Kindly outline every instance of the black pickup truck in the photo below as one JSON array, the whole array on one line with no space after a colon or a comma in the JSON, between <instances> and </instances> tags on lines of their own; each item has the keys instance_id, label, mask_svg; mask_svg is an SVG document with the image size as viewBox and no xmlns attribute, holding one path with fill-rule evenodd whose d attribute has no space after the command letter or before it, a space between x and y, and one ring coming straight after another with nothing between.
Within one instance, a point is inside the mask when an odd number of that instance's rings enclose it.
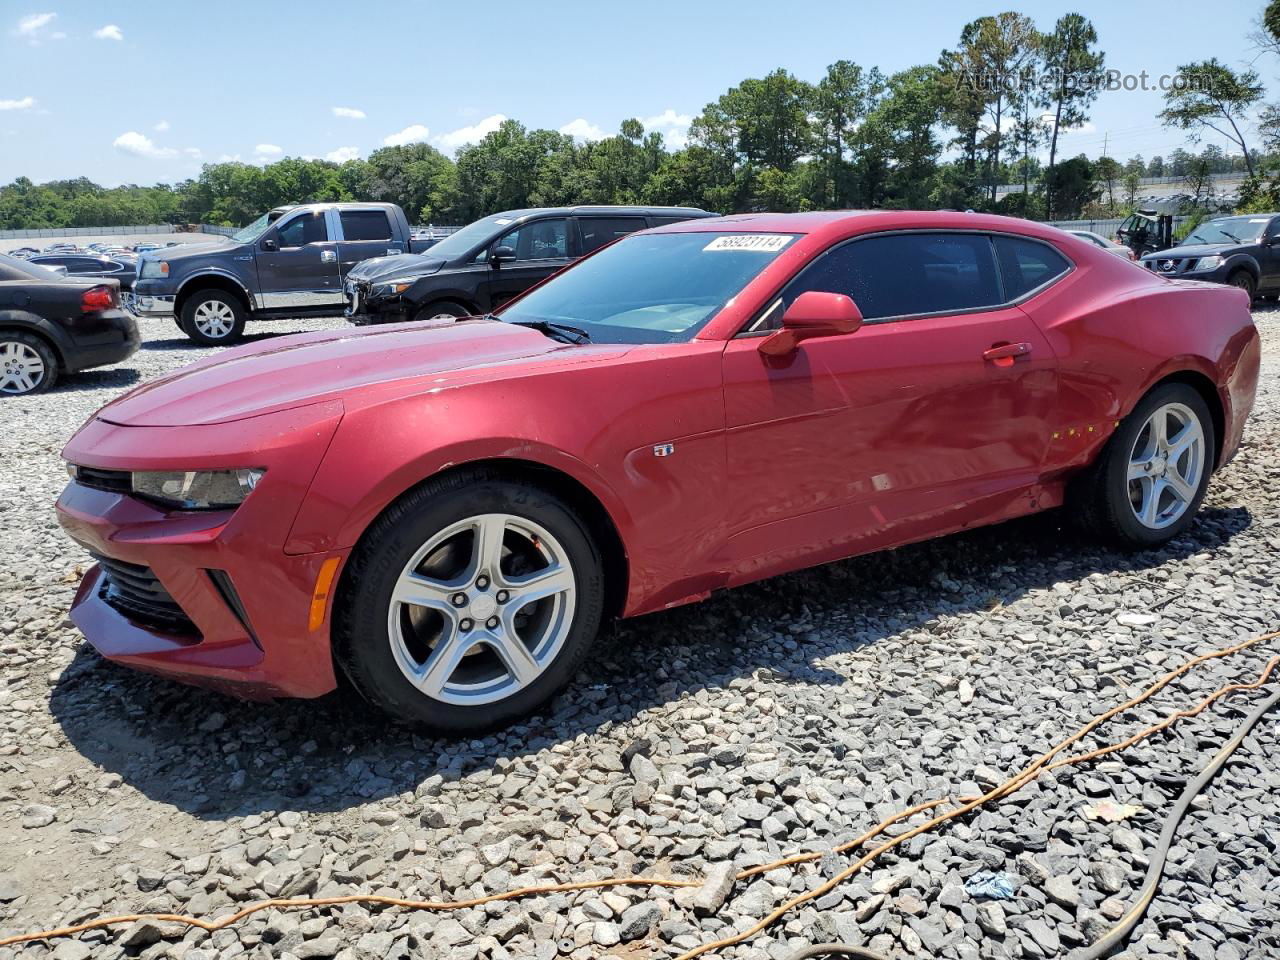
<instances>
[{"instance_id":1,"label":"black pickup truck","mask_svg":"<svg viewBox=\"0 0 1280 960\"><path fill-rule=\"evenodd\" d=\"M413 239L403 209L392 203L319 203L274 208L224 241L177 246L149 252L140 257L134 290L136 311L142 317L172 317L189 338L206 345L231 344L241 336L246 321L336 314L342 310L344 278L356 264L371 258L417 253L429 248L432 242Z\"/></svg>"},{"instance_id":2,"label":"black pickup truck","mask_svg":"<svg viewBox=\"0 0 1280 960\"><path fill-rule=\"evenodd\" d=\"M346 317L355 324L456 318L490 311L579 258L631 232L671 223L716 215L697 208L680 207L599 205L512 210L482 218L440 241L422 255L379 256L351 271L346 280Z\"/></svg>"},{"instance_id":3,"label":"black pickup truck","mask_svg":"<svg viewBox=\"0 0 1280 960\"><path fill-rule=\"evenodd\" d=\"M1280 213L1263 213L1216 218L1200 224L1175 247L1145 254L1140 261L1144 267L1163 276L1227 283L1245 290L1251 298L1261 295L1273 298L1280 293Z\"/></svg>"}]
</instances>

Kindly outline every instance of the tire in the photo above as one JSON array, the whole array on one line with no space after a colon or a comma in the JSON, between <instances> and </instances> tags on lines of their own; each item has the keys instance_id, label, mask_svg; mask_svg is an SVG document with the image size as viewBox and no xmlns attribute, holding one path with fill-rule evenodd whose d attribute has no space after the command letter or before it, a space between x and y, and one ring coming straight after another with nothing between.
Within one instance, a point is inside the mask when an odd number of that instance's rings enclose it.
<instances>
[{"instance_id":1,"label":"tire","mask_svg":"<svg viewBox=\"0 0 1280 960\"><path fill-rule=\"evenodd\" d=\"M488 471L468 471L426 482L389 508L366 532L344 571L334 613L334 658L364 698L389 714L449 735L469 735L504 726L533 712L570 681L590 648L602 621L605 587L601 554L581 518L561 500L531 483L503 479Z\"/></svg>"},{"instance_id":2,"label":"tire","mask_svg":"<svg viewBox=\"0 0 1280 960\"><path fill-rule=\"evenodd\" d=\"M234 295L219 289L206 289L198 291L186 300L182 308L180 325L184 333L195 342L208 346L221 346L236 342L242 336L246 318L244 307Z\"/></svg>"},{"instance_id":3,"label":"tire","mask_svg":"<svg viewBox=\"0 0 1280 960\"><path fill-rule=\"evenodd\" d=\"M54 351L42 338L19 331L0 331L0 396L20 396L43 392L53 386L58 377L58 358Z\"/></svg>"},{"instance_id":4,"label":"tire","mask_svg":"<svg viewBox=\"0 0 1280 960\"><path fill-rule=\"evenodd\" d=\"M441 300L429 303L417 309L413 315L413 321L420 321L449 318L458 319L473 315L469 309L454 301Z\"/></svg>"},{"instance_id":5,"label":"tire","mask_svg":"<svg viewBox=\"0 0 1280 960\"><path fill-rule=\"evenodd\" d=\"M1251 274L1244 269L1240 269L1231 274L1227 280L1228 284L1244 290L1248 293L1251 301L1256 298L1256 282Z\"/></svg>"},{"instance_id":6,"label":"tire","mask_svg":"<svg viewBox=\"0 0 1280 960\"><path fill-rule=\"evenodd\" d=\"M1207 489L1217 449L1213 418L1203 397L1195 389L1183 383L1167 383L1152 390L1122 422L1089 470L1079 480L1073 492L1078 521L1089 532L1120 545L1140 549L1158 546L1178 536L1192 523ZM1174 447L1179 436L1191 437L1188 449L1168 459L1160 451ZM1164 415L1165 442L1161 442L1150 430L1159 412ZM1199 434L1180 434L1193 423Z\"/></svg>"}]
</instances>

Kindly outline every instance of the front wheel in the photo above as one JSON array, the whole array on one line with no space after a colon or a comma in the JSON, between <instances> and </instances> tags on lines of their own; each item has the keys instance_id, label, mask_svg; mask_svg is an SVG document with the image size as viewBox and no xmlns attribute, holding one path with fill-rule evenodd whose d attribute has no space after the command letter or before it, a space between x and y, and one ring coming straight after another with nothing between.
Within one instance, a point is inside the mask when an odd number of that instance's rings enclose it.
<instances>
[{"instance_id":1,"label":"front wheel","mask_svg":"<svg viewBox=\"0 0 1280 960\"><path fill-rule=\"evenodd\" d=\"M586 526L567 505L541 488L478 471L430 481L404 497L372 526L351 558L335 612L334 642L337 659L362 696L391 714L454 735L470 734L505 725L536 710L572 678L597 633L602 617L604 589L601 556Z\"/></svg>"},{"instance_id":2,"label":"front wheel","mask_svg":"<svg viewBox=\"0 0 1280 960\"><path fill-rule=\"evenodd\" d=\"M1241 269L1232 274L1228 279L1228 284L1243 290L1249 295L1251 301L1256 297L1256 282L1251 274L1245 270Z\"/></svg>"},{"instance_id":3,"label":"front wheel","mask_svg":"<svg viewBox=\"0 0 1280 960\"><path fill-rule=\"evenodd\" d=\"M437 301L420 307L413 315L414 321L437 320L456 320L472 315L470 311L462 305L452 301Z\"/></svg>"},{"instance_id":4,"label":"front wheel","mask_svg":"<svg viewBox=\"0 0 1280 960\"><path fill-rule=\"evenodd\" d=\"M198 343L208 346L220 346L236 342L242 335L246 319L244 307L234 295L218 289L207 289L196 292L183 305L180 326L189 338Z\"/></svg>"},{"instance_id":5,"label":"front wheel","mask_svg":"<svg viewBox=\"0 0 1280 960\"><path fill-rule=\"evenodd\" d=\"M1169 383L1155 389L1123 420L1088 473L1081 478L1076 492L1079 517L1086 528L1120 544L1140 548L1157 546L1174 538L1191 524L1205 494L1213 466L1216 447L1213 419L1204 400L1196 390L1183 383Z\"/></svg>"}]
</instances>

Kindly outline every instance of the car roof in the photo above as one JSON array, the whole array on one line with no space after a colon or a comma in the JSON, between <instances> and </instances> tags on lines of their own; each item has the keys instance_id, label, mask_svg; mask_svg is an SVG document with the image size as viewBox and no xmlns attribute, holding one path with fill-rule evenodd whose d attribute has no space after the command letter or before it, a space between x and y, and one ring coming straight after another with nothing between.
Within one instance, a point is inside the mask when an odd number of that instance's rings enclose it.
<instances>
[{"instance_id":1,"label":"car roof","mask_svg":"<svg viewBox=\"0 0 1280 960\"><path fill-rule=\"evenodd\" d=\"M703 218L716 217L714 213L696 207L640 205L576 205L570 206L535 208L527 208L505 211L492 215L516 220L534 216L619 215L648 216L685 216L693 218Z\"/></svg>"},{"instance_id":2,"label":"car roof","mask_svg":"<svg viewBox=\"0 0 1280 960\"><path fill-rule=\"evenodd\" d=\"M878 210L846 210L796 213L753 213L732 215L711 219L685 221L652 229L648 233L671 233L688 232L820 234L831 238L884 231L909 229L976 230L1020 234L1052 242L1062 237L1063 231L1025 219L995 215L946 211Z\"/></svg>"}]
</instances>

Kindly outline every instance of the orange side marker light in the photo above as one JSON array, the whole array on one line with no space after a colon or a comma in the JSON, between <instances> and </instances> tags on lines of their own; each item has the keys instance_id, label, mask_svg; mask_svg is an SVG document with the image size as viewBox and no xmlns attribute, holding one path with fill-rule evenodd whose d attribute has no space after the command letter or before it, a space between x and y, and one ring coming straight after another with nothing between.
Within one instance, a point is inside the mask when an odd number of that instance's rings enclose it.
<instances>
[{"instance_id":1,"label":"orange side marker light","mask_svg":"<svg viewBox=\"0 0 1280 960\"><path fill-rule=\"evenodd\" d=\"M330 590L341 558L334 555L323 562L318 573L311 603L308 626L310 631L318 630L324 622Z\"/></svg>"}]
</instances>

